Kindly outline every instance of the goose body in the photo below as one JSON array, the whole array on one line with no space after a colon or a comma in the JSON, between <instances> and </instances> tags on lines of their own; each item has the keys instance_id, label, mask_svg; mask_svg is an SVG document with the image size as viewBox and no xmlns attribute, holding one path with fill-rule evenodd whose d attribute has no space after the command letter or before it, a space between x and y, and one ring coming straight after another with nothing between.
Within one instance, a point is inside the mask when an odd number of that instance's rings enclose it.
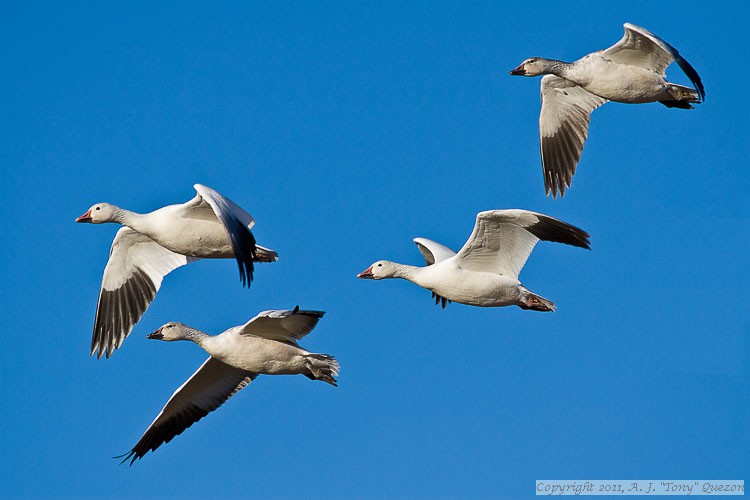
<instances>
[{"instance_id":1,"label":"goose body","mask_svg":"<svg viewBox=\"0 0 750 500\"><path fill-rule=\"evenodd\" d=\"M525 309L551 311L555 309L554 303L531 292L521 285L518 275L538 240L553 241L589 249L588 234L578 228L550 217L530 211L513 209L485 211L478 213L473 233L457 254L445 246L424 238L415 238L415 242L425 259L426 267L420 267L379 260L357 276L361 279L375 279L398 278L405 279L431 291L437 303L445 307L449 301L483 307L497 307L515 305Z\"/></svg>"},{"instance_id":2,"label":"goose body","mask_svg":"<svg viewBox=\"0 0 750 500\"><path fill-rule=\"evenodd\" d=\"M145 214L140 214L105 203L95 204L75 221L81 223L118 223L124 225L117 233L111 247L109 260L105 268L100 291L90 353L108 357L119 347L145 312L160 287L163 277L173 270L186 264L201 259L233 258L237 261L242 283L249 285L253 277L254 261L273 262L279 259L275 251L257 245L251 230L255 222L251 215L222 195L208 187L196 183L197 196L186 203L166 206Z\"/></svg>"},{"instance_id":3,"label":"goose body","mask_svg":"<svg viewBox=\"0 0 750 500\"><path fill-rule=\"evenodd\" d=\"M166 323L147 338L166 341L190 340L203 348L210 356L182 386L177 389L134 447L122 457L131 464L175 437L212 411L216 409L260 375L290 375L301 374L313 380L320 380L335 386L339 365L335 358L325 354L312 353L299 346L297 341L312 331L324 313L320 311L301 311L298 307L293 310L275 310L263 311L243 325L233 327L215 336L176 322Z\"/></svg>"},{"instance_id":4,"label":"goose body","mask_svg":"<svg viewBox=\"0 0 750 500\"><path fill-rule=\"evenodd\" d=\"M663 100L670 100L674 97L669 93L667 81L662 76L650 69L626 64L615 63L600 53L595 53L586 56L569 65L564 65L556 76L560 77L581 87L591 93L606 100L630 104L648 103Z\"/></svg>"},{"instance_id":5,"label":"goose body","mask_svg":"<svg viewBox=\"0 0 750 500\"><path fill-rule=\"evenodd\" d=\"M472 271L461 269L459 259L449 259L424 267L411 266L403 264L391 263L394 273L393 277L405 279L433 292L437 297L441 297L448 301L483 307L497 307L515 304L519 296L518 279L512 277L490 272ZM375 262L372 267L377 268L380 262ZM363 279L369 277L360 275Z\"/></svg>"},{"instance_id":6,"label":"goose body","mask_svg":"<svg viewBox=\"0 0 750 500\"><path fill-rule=\"evenodd\" d=\"M190 212L185 209L184 205L170 205L143 215L130 212L123 222L128 227L148 237L163 247L173 252L192 257L205 259L216 258L235 258L231 240L225 227L218 218L197 218L193 216L185 216Z\"/></svg>"},{"instance_id":7,"label":"goose body","mask_svg":"<svg viewBox=\"0 0 750 500\"><path fill-rule=\"evenodd\" d=\"M607 49L589 54L573 62L534 57L527 59L509 73L513 75L526 76L546 75L541 80L542 107L539 120L542 161L546 192L562 196L570 186L587 137L591 112L609 101L631 104L659 102L668 107L688 109L705 99L705 90L697 72L670 44L643 28L625 22L625 34L619 42ZM672 83L666 80L666 68L675 61L693 83L693 88Z\"/></svg>"},{"instance_id":8,"label":"goose body","mask_svg":"<svg viewBox=\"0 0 750 500\"><path fill-rule=\"evenodd\" d=\"M259 337L246 336L243 332L243 327L236 327L226 331L220 335L207 337L198 344L213 357L229 365L259 374L278 375L298 374L302 372L306 362L305 356L310 354L297 346ZM303 311L302 314L312 314L315 312Z\"/></svg>"}]
</instances>

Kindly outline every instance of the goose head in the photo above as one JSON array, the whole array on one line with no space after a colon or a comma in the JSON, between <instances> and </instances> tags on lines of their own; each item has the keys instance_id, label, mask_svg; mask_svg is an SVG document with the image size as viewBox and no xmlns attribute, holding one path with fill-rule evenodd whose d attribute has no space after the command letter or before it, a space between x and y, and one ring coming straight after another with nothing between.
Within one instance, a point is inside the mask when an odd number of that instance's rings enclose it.
<instances>
[{"instance_id":1,"label":"goose head","mask_svg":"<svg viewBox=\"0 0 750 500\"><path fill-rule=\"evenodd\" d=\"M552 67L553 65L551 60L537 57L529 58L524 61L516 68L510 71L510 75L521 76L527 76L531 77L551 73Z\"/></svg>"},{"instance_id":2,"label":"goose head","mask_svg":"<svg viewBox=\"0 0 750 500\"><path fill-rule=\"evenodd\" d=\"M89 208L84 214L75 219L75 222L80 223L92 223L97 224L101 223L112 222L115 220L115 216L119 209L113 205L105 203L98 203Z\"/></svg>"},{"instance_id":3,"label":"goose head","mask_svg":"<svg viewBox=\"0 0 750 500\"><path fill-rule=\"evenodd\" d=\"M147 339L152 339L166 341L186 340L188 337L188 332L192 330L184 324L177 322L170 322L163 325L155 331L147 335Z\"/></svg>"},{"instance_id":4,"label":"goose head","mask_svg":"<svg viewBox=\"0 0 750 500\"><path fill-rule=\"evenodd\" d=\"M377 280L387 278L392 278L396 276L397 269L397 265L396 263L384 260L381 260L374 263L364 271L358 274L356 278L363 279L373 279Z\"/></svg>"}]
</instances>

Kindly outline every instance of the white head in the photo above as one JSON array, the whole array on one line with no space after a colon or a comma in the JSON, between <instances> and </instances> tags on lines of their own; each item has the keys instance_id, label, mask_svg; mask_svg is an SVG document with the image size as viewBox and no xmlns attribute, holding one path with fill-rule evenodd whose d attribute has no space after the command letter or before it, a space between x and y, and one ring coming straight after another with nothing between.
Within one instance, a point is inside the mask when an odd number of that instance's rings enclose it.
<instances>
[{"instance_id":1,"label":"white head","mask_svg":"<svg viewBox=\"0 0 750 500\"><path fill-rule=\"evenodd\" d=\"M92 223L96 224L110 222L114 222L116 215L120 210L118 207L107 203L98 203L89 208L87 212L75 219L75 222L80 223Z\"/></svg>"},{"instance_id":2,"label":"white head","mask_svg":"<svg viewBox=\"0 0 750 500\"><path fill-rule=\"evenodd\" d=\"M377 280L387 278L395 278L398 267L397 263L385 260L381 260L374 263L364 271L358 274L356 278L365 279L373 279Z\"/></svg>"},{"instance_id":3,"label":"white head","mask_svg":"<svg viewBox=\"0 0 750 500\"><path fill-rule=\"evenodd\" d=\"M188 340L190 337L190 332L194 331L193 329L179 322L170 322L163 325L155 331L147 335L147 339L153 339L167 341Z\"/></svg>"},{"instance_id":4,"label":"white head","mask_svg":"<svg viewBox=\"0 0 750 500\"><path fill-rule=\"evenodd\" d=\"M510 75L525 76L533 77L543 74L551 74L554 65L554 61L545 58L533 57L534 58L529 58L524 61L516 68L510 71Z\"/></svg>"}]
</instances>

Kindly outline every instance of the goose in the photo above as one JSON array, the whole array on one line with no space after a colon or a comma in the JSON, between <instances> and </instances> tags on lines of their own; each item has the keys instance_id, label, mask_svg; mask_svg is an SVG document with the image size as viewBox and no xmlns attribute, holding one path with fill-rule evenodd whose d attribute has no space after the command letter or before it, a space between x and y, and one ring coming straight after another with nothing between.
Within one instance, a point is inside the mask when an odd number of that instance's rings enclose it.
<instances>
[{"instance_id":1,"label":"goose","mask_svg":"<svg viewBox=\"0 0 750 500\"><path fill-rule=\"evenodd\" d=\"M587 55L572 63L537 57L527 59L509 73L513 75L528 76L546 75L541 79L541 96L542 104L539 122L542 162L546 194L563 196L570 186L587 137L591 112L609 101L632 104L658 102L670 108L693 109L692 103L702 103L705 98L704 86L696 70L671 45L647 30L629 23L624 23L624 37L612 47ZM694 84L694 89L666 81L665 70L674 60Z\"/></svg>"},{"instance_id":2,"label":"goose","mask_svg":"<svg viewBox=\"0 0 750 500\"><path fill-rule=\"evenodd\" d=\"M478 214L472 234L458 253L447 247L426 238L413 239L424 258L427 266L419 267L382 260L377 261L356 277L363 279L403 278L431 291L436 302L445 308L447 303L453 302L482 307L498 307L515 305L521 308L539 311L554 311L556 307L553 302L531 292L521 285L518 276L538 240L557 242L583 248L590 249L589 235L579 228L545 215L520 209L482 211Z\"/></svg>"},{"instance_id":3,"label":"goose","mask_svg":"<svg viewBox=\"0 0 750 500\"><path fill-rule=\"evenodd\" d=\"M168 442L205 416L216 409L260 375L284 375L299 374L337 386L336 376L339 372L339 364L335 358L326 354L311 353L300 347L297 342L313 330L325 312L300 310L298 305L294 310L273 310L263 311L243 325L232 327L220 334L213 336L178 322L166 323L146 338L167 341L189 340L203 348L210 356L187 381L176 390L136 444L129 452L114 458L123 458L121 464L130 460L130 465L150 451L154 451L163 444Z\"/></svg>"},{"instance_id":4,"label":"goose","mask_svg":"<svg viewBox=\"0 0 750 500\"><path fill-rule=\"evenodd\" d=\"M118 349L154 299L164 277L174 269L203 258L236 258L242 284L249 286L253 278L254 262L276 262L279 255L273 250L257 245L251 229L255 223L253 217L237 205L211 188L195 183L196 196L186 203L166 206L146 214L140 214L106 203L96 203L74 222L96 224L112 222L124 225L116 234L111 247L109 259L105 268L98 300L90 353L100 359L104 354L108 359L114 350Z\"/></svg>"}]
</instances>

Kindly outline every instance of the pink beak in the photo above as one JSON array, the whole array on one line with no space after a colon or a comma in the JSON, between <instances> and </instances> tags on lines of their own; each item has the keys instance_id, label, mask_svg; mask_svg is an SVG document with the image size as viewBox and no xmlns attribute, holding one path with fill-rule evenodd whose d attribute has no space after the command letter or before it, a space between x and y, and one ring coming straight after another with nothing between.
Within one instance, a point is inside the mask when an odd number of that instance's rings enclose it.
<instances>
[{"instance_id":1,"label":"pink beak","mask_svg":"<svg viewBox=\"0 0 750 500\"><path fill-rule=\"evenodd\" d=\"M149 334L148 334L146 338L150 339L163 340L162 328L160 326L160 328L153 332Z\"/></svg>"},{"instance_id":2,"label":"pink beak","mask_svg":"<svg viewBox=\"0 0 750 500\"><path fill-rule=\"evenodd\" d=\"M75 219L76 224L77 223L87 223L92 222L91 213L90 209L87 212Z\"/></svg>"},{"instance_id":3,"label":"pink beak","mask_svg":"<svg viewBox=\"0 0 750 500\"><path fill-rule=\"evenodd\" d=\"M372 265L365 270L357 275L357 278L362 279L374 279L374 276L372 272Z\"/></svg>"}]
</instances>

